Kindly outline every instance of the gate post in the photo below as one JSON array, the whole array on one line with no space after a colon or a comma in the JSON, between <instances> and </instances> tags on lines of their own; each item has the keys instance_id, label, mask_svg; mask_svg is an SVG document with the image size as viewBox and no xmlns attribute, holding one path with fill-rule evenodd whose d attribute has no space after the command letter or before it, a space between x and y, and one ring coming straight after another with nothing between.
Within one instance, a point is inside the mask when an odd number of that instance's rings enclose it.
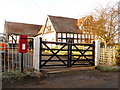
<instances>
[{"instance_id":1,"label":"gate post","mask_svg":"<svg viewBox=\"0 0 120 90\"><path fill-rule=\"evenodd\" d=\"M72 56L72 47L70 39L68 42L68 60L67 67L71 67L71 62L72 58L71 54Z\"/></svg>"},{"instance_id":2,"label":"gate post","mask_svg":"<svg viewBox=\"0 0 120 90\"><path fill-rule=\"evenodd\" d=\"M39 71L39 59L40 47L40 42L41 44L40 40L40 36L38 36L34 38L34 45L33 58L33 68Z\"/></svg>"},{"instance_id":3,"label":"gate post","mask_svg":"<svg viewBox=\"0 0 120 90\"><path fill-rule=\"evenodd\" d=\"M42 51L41 52L42 48L42 38L40 36L40 40L38 41L40 41L40 45L38 46L40 46L39 51L39 70L42 66L41 65L41 59L42 55L41 57Z\"/></svg>"},{"instance_id":4,"label":"gate post","mask_svg":"<svg viewBox=\"0 0 120 90\"><path fill-rule=\"evenodd\" d=\"M95 40L95 66L98 66L99 62L100 54L100 41L99 40Z\"/></svg>"}]
</instances>

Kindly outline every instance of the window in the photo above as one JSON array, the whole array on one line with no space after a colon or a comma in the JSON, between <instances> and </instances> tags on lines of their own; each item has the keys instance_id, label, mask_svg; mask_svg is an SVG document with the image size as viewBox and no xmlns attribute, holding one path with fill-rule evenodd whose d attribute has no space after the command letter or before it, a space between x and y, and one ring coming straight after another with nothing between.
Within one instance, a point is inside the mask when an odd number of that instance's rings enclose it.
<instances>
[{"instance_id":1,"label":"window","mask_svg":"<svg viewBox=\"0 0 120 90\"><path fill-rule=\"evenodd\" d=\"M63 33L63 38L66 38L66 33Z\"/></svg>"},{"instance_id":2,"label":"window","mask_svg":"<svg viewBox=\"0 0 120 90\"><path fill-rule=\"evenodd\" d=\"M74 40L74 43L77 43L77 40Z\"/></svg>"},{"instance_id":3,"label":"window","mask_svg":"<svg viewBox=\"0 0 120 90\"><path fill-rule=\"evenodd\" d=\"M66 42L66 39L63 39L63 42Z\"/></svg>"},{"instance_id":4,"label":"window","mask_svg":"<svg viewBox=\"0 0 120 90\"><path fill-rule=\"evenodd\" d=\"M61 38L61 33L58 33L58 38Z\"/></svg>"},{"instance_id":5,"label":"window","mask_svg":"<svg viewBox=\"0 0 120 90\"><path fill-rule=\"evenodd\" d=\"M58 42L61 42L61 39L58 39Z\"/></svg>"},{"instance_id":6,"label":"window","mask_svg":"<svg viewBox=\"0 0 120 90\"><path fill-rule=\"evenodd\" d=\"M77 38L77 34L74 34L74 38Z\"/></svg>"},{"instance_id":7,"label":"window","mask_svg":"<svg viewBox=\"0 0 120 90\"><path fill-rule=\"evenodd\" d=\"M91 39L93 39L93 35L91 35Z\"/></svg>"},{"instance_id":8,"label":"window","mask_svg":"<svg viewBox=\"0 0 120 90\"><path fill-rule=\"evenodd\" d=\"M82 38L84 38L84 34L82 34Z\"/></svg>"},{"instance_id":9,"label":"window","mask_svg":"<svg viewBox=\"0 0 120 90\"><path fill-rule=\"evenodd\" d=\"M86 40L82 40L83 44L85 41Z\"/></svg>"},{"instance_id":10,"label":"window","mask_svg":"<svg viewBox=\"0 0 120 90\"><path fill-rule=\"evenodd\" d=\"M70 34L68 32L67 34L67 38L70 38Z\"/></svg>"},{"instance_id":11,"label":"window","mask_svg":"<svg viewBox=\"0 0 120 90\"><path fill-rule=\"evenodd\" d=\"M82 40L78 40L78 43L82 42L80 41Z\"/></svg>"},{"instance_id":12,"label":"window","mask_svg":"<svg viewBox=\"0 0 120 90\"><path fill-rule=\"evenodd\" d=\"M71 38L73 38L73 34L71 34Z\"/></svg>"}]
</instances>

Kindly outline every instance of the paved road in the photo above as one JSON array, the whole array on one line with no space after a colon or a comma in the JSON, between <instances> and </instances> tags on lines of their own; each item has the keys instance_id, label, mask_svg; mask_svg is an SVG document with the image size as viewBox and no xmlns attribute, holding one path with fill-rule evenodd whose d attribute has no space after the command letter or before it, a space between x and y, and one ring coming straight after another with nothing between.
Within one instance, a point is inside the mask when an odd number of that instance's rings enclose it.
<instances>
[{"instance_id":1,"label":"paved road","mask_svg":"<svg viewBox=\"0 0 120 90\"><path fill-rule=\"evenodd\" d=\"M10 83L2 87L15 88L118 88L118 72L102 72L94 70L84 71L74 71L76 70L67 72L62 72L55 74L50 74L48 78L42 79L37 79L35 78L31 79L27 79L20 81Z\"/></svg>"}]
</instances>

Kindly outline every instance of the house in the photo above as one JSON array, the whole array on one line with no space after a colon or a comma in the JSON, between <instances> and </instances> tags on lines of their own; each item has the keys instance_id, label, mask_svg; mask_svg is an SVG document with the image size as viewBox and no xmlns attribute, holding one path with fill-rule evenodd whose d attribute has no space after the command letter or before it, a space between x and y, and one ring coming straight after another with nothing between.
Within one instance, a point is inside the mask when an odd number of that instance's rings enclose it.
<instances>
[{"instance_id":1,"label":"house","mask_svg":"<svg viewBox=\"0 0 120 90\"><path fill-rule=\"evenodd\" d=\"M28 35L30 37L35 37L39 31L42 26L43 25L37 25L31 24L21 23L15 22L5 21L4 28L4 34L8 35L7 36L8 41L15 44L18 43L19 37L19 35Z\"/></svg>"},{"instance_id":2,"label":"house","mask_svg":"<svg viewBox=\"0 0 120 90\"><path fill-rule=\"evenodd\" d=\"M93 20L93 16L88 16L78 19L77 26L79 27L80 31L84 32L83 33L83 37L86 43L87 42L88 43L93 41L99 38L98 37L97 35L94 35L94 31L93 28L95 22L97 22Z\"/></svg>"},{"instance_id":3,"label":"house","mask_svg":"<svg viewBox=\"0 0 120 90\"><path fill-rule=\"evenodd\" d=\"M88 34L92 34L92 30L93 22L93 17L91 16L88 16L81 18L77 20L77 26L78 26L81 31L82 29L82 32Z\"/></svg>"},{"instance_id":4,"label":"house","mask_svg":"<svg viewBox=\"0 0 120 90\"><path fill-rule=\"evenodd\" d=\"M83 32L83 29L86 23L88 24L86 25L90 24L88 22L90 22L91 23L88 17L85 17L81 19L76 19L64 17L54 16L48 15L48 17L47 17L45 25L43 25L38 34L38 35L42 35L41 36L44 41L50 41L65 42L69 42L67 41L71 40L75 43L89 43L93 42L91 40L93 40L93 37L88 33L84 30ZM82 30L80 29L81 27L82 29ZM90 40L88 40L89 38Z\"/></svg>"}]
</instances>

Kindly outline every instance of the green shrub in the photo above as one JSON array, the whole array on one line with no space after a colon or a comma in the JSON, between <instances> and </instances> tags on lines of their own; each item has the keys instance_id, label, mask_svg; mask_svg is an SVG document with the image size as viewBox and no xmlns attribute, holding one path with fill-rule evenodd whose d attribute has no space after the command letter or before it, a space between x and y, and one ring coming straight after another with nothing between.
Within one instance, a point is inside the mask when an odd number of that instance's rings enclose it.
<instances>
[{"instance_id":1,"label":"green shrub","mask_svg":"<svg viewBox=\"0 0 120 90\"><path fill-rule=\"evenodd\" d=\"M21 78L25 77L25 73L22 73L18 71L12 71L8 72L3 72L2 77L4 79L23 79Z\"/></svg>"},{"instance_id":2,"label":"green shrub","mask_svg":"<svg viewBox=\"0 0 120 90\"><path fill-rule=\"evenodd\" d=\"M120 71L120 66L96 66L95 69L102 71L118 71L116 72Z\"/></svg>"},{"instance_id":3,"label":"green shrub","mask_svg":"<svg viewBox=\"0 0 120 90\"><path fill-rule=\"evenodd\" d=\"M120 66L120 46L119 44L116 48L116 64Z\"/></svg>"}]
</instances>

